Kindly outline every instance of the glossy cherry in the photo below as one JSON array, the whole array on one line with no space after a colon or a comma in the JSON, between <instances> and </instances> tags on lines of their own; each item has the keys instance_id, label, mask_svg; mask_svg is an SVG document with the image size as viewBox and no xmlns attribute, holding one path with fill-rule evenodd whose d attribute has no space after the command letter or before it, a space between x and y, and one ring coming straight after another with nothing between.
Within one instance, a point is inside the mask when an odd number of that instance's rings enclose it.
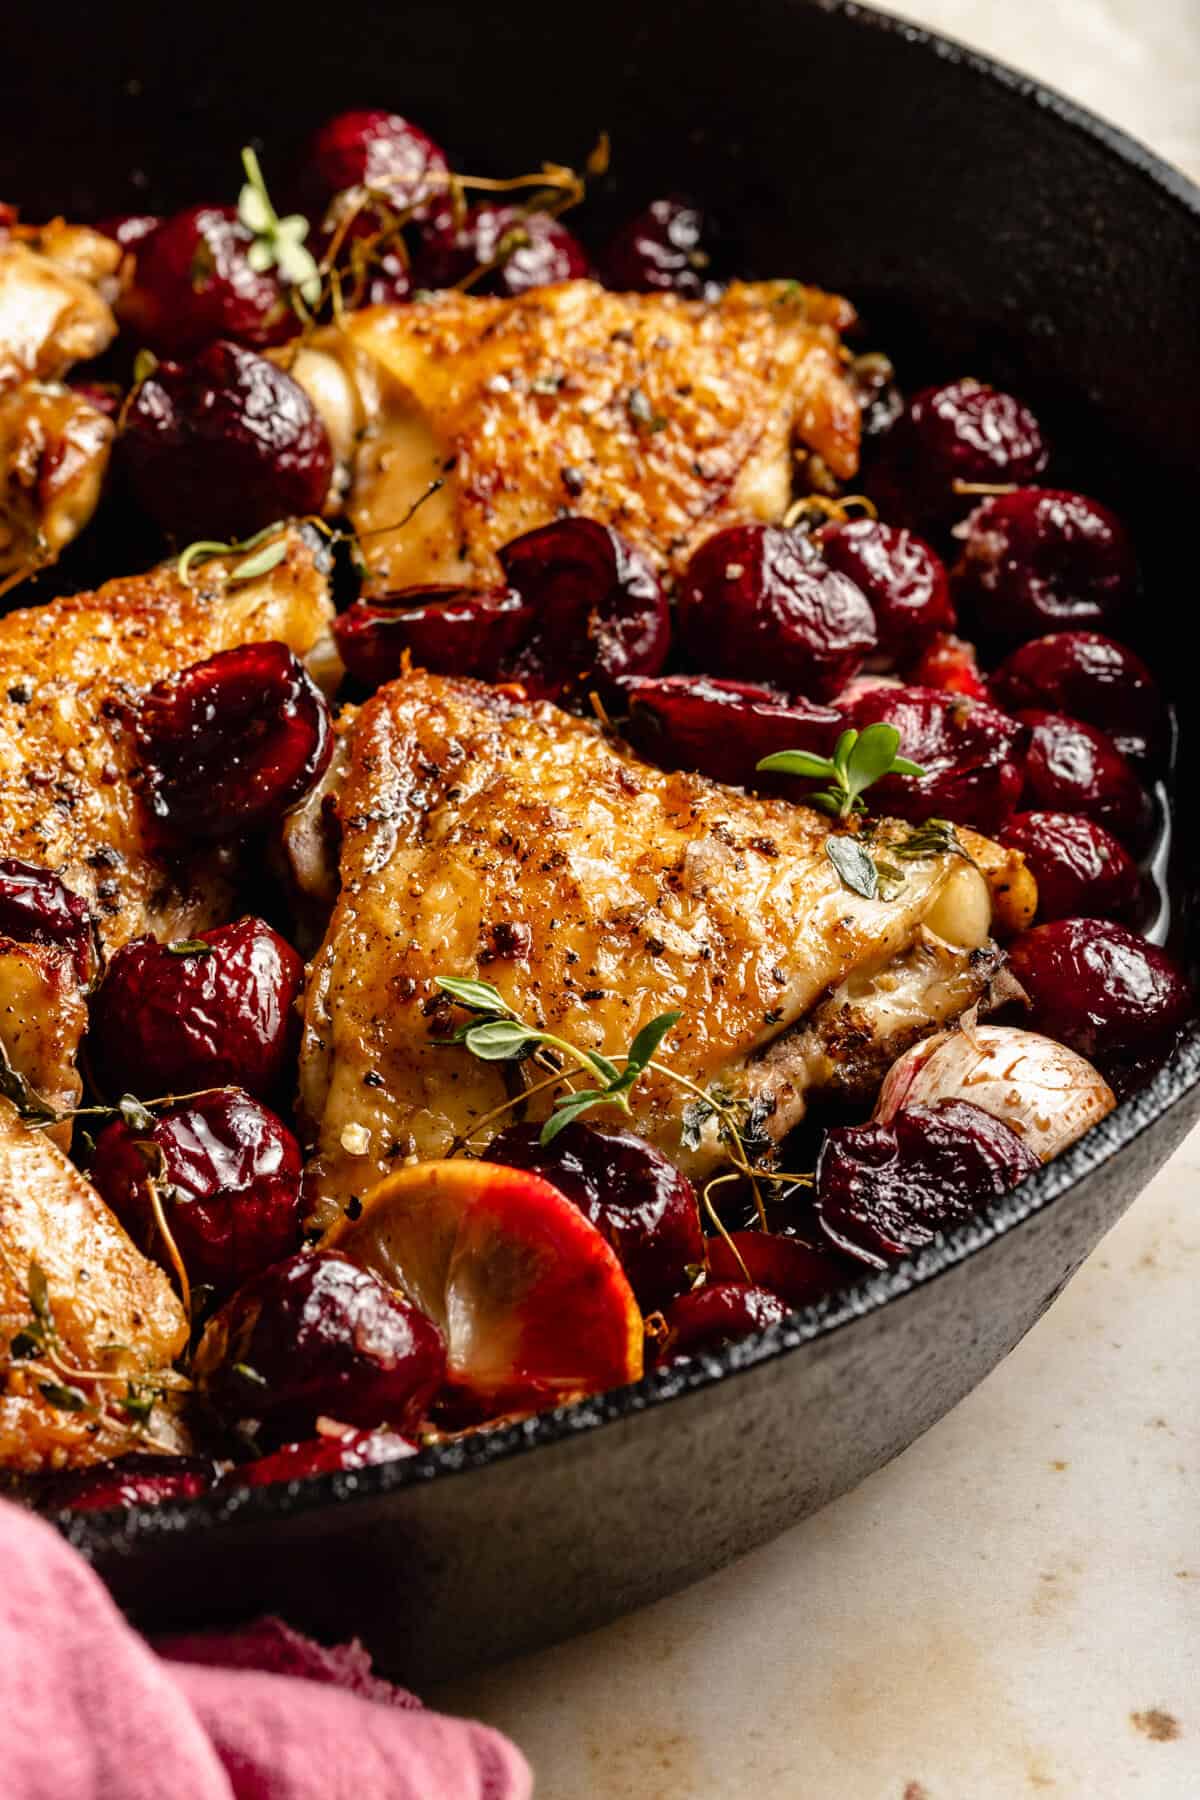
<instances>
[{"instance_id":1,"label":"glossy cherry","mask_svg":"<svg viewBox=\"0 0 1200 1800\"><path fill-rule=\"evenodd\" d=\"M955 484L1027 483L1036 480L1048 464L1049 452L1036 418L1016 398L975 379L967 378L919 390L885 438L869 486L884 516L894 522L935 529L961 517L975 505L976 496L962 493Z\"/></svg>"},{"instance_id":2,"label":"glossy cherry","mask_svg":"<svg viewBox=\"0 0 1200 1800\"><path fill-rule=\"evenodd\" d=\"M165 835L173 838L215 840L237 836L269 824L302 798L326 768L333 747L328 705L300 662L284 644L265 641L228 649L152 686L135 706L134 726L143 790L149 809Z\"/></svg>"},{"instance_id":3,"label":"glossy cherry","mask_svg":"<svg viewBox=\"0 0 1200 1800\"><path fill-rule=\"evenodd\" d=\"M591 272L588 257L581 243L563 223L546 212L508 205L481 204L470 209L460 224L449 219L441 230L425 232L414 256L413 285L418 288L440 289L452 287L485 270L469 283L473 293L515 296L547 284L585 277Z\"/></svg>"},{"instance_id":4,"label":"glossy cherry","mask_svg":"<svg viewBox=\"0 0 1200 1800\"><path fill-rule=\"evenodd\" d=\"M1040 924L1016 938L1009 947L1009 966L1029 997L1030 1009L1023 1022L1092 1059L1151 1049L1168 1040L1190 1015L1194 999L1187 978L1172 956L1119 923L1084 916Z\"/></svg>"},{"instance_id":5,"label":"glossy cherry","mask_svg":"<svg viewBox=\"0 0 1200 1800\"><path fill-rule=\"evenodd\" d=\"M182 1093L230 1083L265 1100L280 1099L291 1086L298 1033L296 1006L303 982L304 963L294 949L263 920L251 916L208 930L182 945L163 944L145 936L126 943L109 961L103 982L92 999L89 1047L93 1068L109 1093Z\"/></svg>"},{"instance_id":6,"label":"glossy cherry","mask_svg":"<svg viewBox=\"0 0 1200 1800\"><path fill-rule=\"evenodd\" d=\"M622 226L608 246L601 260L603 281L612 290L634 292L668 291L690 298L712 298L721 288L712 276L711 227L703 211L684 197L676 195L655 199Z\"/></svg>"},{"instance_id":7,"label":"glossy cherry","mask_svg":"<svg viewBox=\"0 0 1200 1800\"><path fill-rule=\"evenodd\" d=\"M421 219L445 200L448 190L448 164L444 153L423 129L397 114L378 109L344 111L325 122L310 140L306 162L306 175L325 199L350 188L364 187L381 196L395 210Z\"/></svg>"},{"instance_id":8,"label":"glossy cherry","mask_svg":"<svg viewBox=\"0 0 1200 1800\"><path fill-rule=\"evenodd\" d=\"M938 1234L954 1228L1040 1167L1038 1159L1009 1125L976 1106L957 1099L900 1110L888 1124L877 1121L828 1131L816 1169L816 1212L822 1227L838 1250L880 1268L925 1246Z\"/></svg>"},{"instance_id":9,"label":"glossy cherry","mask_svg":"<svg viewBox=\"0 0 1200 1800\"><path fill-rule=\"evenodd\" d=\"M715 1235L708 1243L708 1263L710 1280L715 1283L745 1283L747 1275L754 1286L767 1289L793 1309L801 1309L845 1288L856 1278L857 1270L829 1248L810 1245L792 1236L754 1230L733 1231L728 1239Z\"/></svg>"},{"instance_id":10,"label":"glossy cherry","mask_svg":"<svg viewBox=\"0 0 1200 1800\"><path fill-rule=\"evenodd\" d=\"M801 699L787 701L778 691L762 685L717 680L706 676L673 675L652 678L632 677L620 683L622 697L630 712L622 732L644 758L664 768L695 770L715 780L744 786L768 786L770 779L755 772L758 761L780 750L801 749L828 755L845 723L837 709Z\"/></svg>"},{"instance_id":11,"label":"glossy cherry","mask_svg":"<svg viewBox=\"0 0 1200 1800\"><path fill-rule=\"evenodd\" d=\"M40 1486L36 1497L41 1511L93 1511L155 1504L170 1500L188 1500L206 1493L214 1483L213 1463L201 1457L133 1451L123 1457L53 1475Z\"/></svg>"},{"instance_id":12,"label":"glossy cherry","mask_svg":"<svg viewBox=\"0 0 1200 1800\"><path fill-rule=\"evenodd\" d=\"M1031 709L1018 715L1030 732L1021 802L1026 810L1072 812L1097 821L1123 841L1137 846L1146 843L1154 815L1150 800L1131 765L1103 731L1060 714Z\"/></svg>"},{"instance_id":13,"label":"glossy cherry","mask_svg":"<svg viewBox=\"0 0 1200 1800\"><path fill-rule=\"evenodd\" d=\"M302 1155L297 1141L276 1115L239 1089L210 1092L155 1111L151 1130L134 1129L119 1117L100 1132L89 1174L96 1188L137 1243L169 1272L175 1266L158 1227L150 1181L154 1182L167 1226L192 1283L208 1285L221 1297L298 1248L300 1235Z\"/></svg>"},{"instance_id":14,"label":"glossy cherry","mask_svg":"<svg viewBox=\"0 0 1200 1800\"><path fill-rule=\"evenodd\" d=\"M670 615L662 587L647 559L607 526L586 518L570 515L505 544L498 554L508 584L535 613L533 629L507 664L506 677L521 683L529 694L553 698L587 691L589 686L610 684L627 675L658 673L670 643Z\"/></svg>"},{"instance_id":15,"label":"glossy cherry","mask_svg":"<svg viewBox=\"0 0 1200 1800\"><path fill-rule=\"evenodd\" d=\"M254 238L232 207L197 206L173 215L134 242L135 271L117 306L121 320L132 341L167 357L186 357L216 339L228 339L260 349L286 341L300 329L300 319L276 270L255 271L248 258Z\"/></svg>"},{"instance_id":16,"label":"glossy cherry","mask_svg":"<svg viewBox=\"0 0 1200 1800\"><path fill-rule=\"evenodd\" d=\"M828 524L817 533L823 559L830 567L850 578L865 596L875 617L878 656L900 666L919 653L938 632L951 631L956 622L946 569L934 549L912 531L865 517Z\"/></svg>"},{"instance_id":17,"label":"glossy cherry","mask_svg":"<svg viewBox=\"0 0 1200 1800\"><path fill-rule=\"evenodd\" d=\"M1037 638L1012 651L989 677L997 702L1013 713L1032 708L1062 713L1106 731L1126 757L1156 761L1165 754L1171 729L1167 707L1157 681L1143 661L1128 647L1101 633L1069 630Z\"/></svg>"},{"instance_id":18,"label":"glossy cherry","mask_svg":"<svg viewBox=\"0 0 1200 1800\"><path fill-rule=\"evenodd\" d=\"M1104 505L1074 492L1023 487L1015 492L988 497L974 509L966 523L962 554L953 572L954 594L986 634L1010 640L1061 627L1101 625L1127 605L1136 590L1137 570L1130 539L1120 520Z\"/></svg>"},{"instance_id":19,"label":"glossy cherry","mask_svg":"<svg viewBox=\"0 0 1200 1800\"><path fill-rule=\"evenodd\" d=\"M226 1424L257 1421L255 1436L265 1449L315 1435L320 1417L369 1429L387 1423L406 1435L419 1425L446 1372L442 1334L424 1314L373 1274L331 1251L303 1252L269 1268L244 1285L208 1324L196 1354L195 1373L202 1393Z\"/></svg>"},{"instance_id":20,"label":"glossy cherry","mask_svg":"<svg viewBox=\"0 0 1200 1800\"><path fill-rule=\"evenodd\" d=\"M700 667L737 680L770 683L817 701L833 698L851 678L877 643L875 620L867 600L852 579L828 566L801 533L762 525L728 527L705 540L693 554L679 592L679 631L688 654Z\"/></svg>"},{"instance_id":21,"label":"glossy cherry","mask_svg":"<svg viewBox=\"0 0 1200 1800\"><path fill-rule=\"evenodd\" d=\"M394 1430L362 1430L329 1431L309 1439L284 1445L273 1453L236 1467L230 1471L223 1486L263 1486L322 1474L357 1470L381 1463L400 1460L417 1453L418 1445Z\"/></svg>"},{"instance_id":22,"label":"glossy cherry","mask_svg":"<svg viewBox=\"0 0 1200 1800\"><path fill-rule=\"evenodd\" d=\"M642 1311L659 1309L689 1285L690 1271L703 1265L705 1252L695 1191L686 1176L661 1152L630 1132L601 1130L579 1121L565 1127L548 1146L540 1146L537 1125L509 1125L488 1144L487 1160L530 1171L545 1177L574 1203L609 1242L621 1262Z\"/></svg>"},{"instance_id":23,"label":"glossy cherry","mask_svg":"<svg viewBox=\"0 0 1200 1800\"><path fill-rule=\"evenodd\" d=\"M1143 910L1143 881L1136 863L1121 842L1093 819L1056 811L1031 811L1014 814L1000 833L1000 842L1022 853L1038 884L1038 922L1082 916L1090 912L1134 924Z\"/></svg>"},{"instance_id":24,"label":"glossy cherry","mask_svg":"<svg viewBox=\"0 0 1200 1800\"><path fill-rule=\"evenodd\" d=\"M21 943L39 944L68 951L81 985L89 981L97 956L94 924L86 901L71 891L53 871L17 858L0 858L0 935Z\"/></svg>"},{"instance_id":25,"label":"glossy cherry","mask_svg":"<svg viewBox=\"0 0 1200 1800\"><path fill-rule=\"evenodd\" d=\"M94 229L111 238L127 250L135 248L164 222L160 215L121 213L107 216L96 223Z\"/></svg>"},{"instance_id":26,"label":"glossy cherry","mask_svg":"<svg viewBox=\"0 0 1200 1800\"><path fill-rule=\"evenodd\" d=\"M395 304L409 299L414 285L410 260L390 207L365 201L340 220L335 209L330 228L321 232L315 253L323 262L332 252L339 279L341 303L345 306Z\"/></svg>"},{"instance_id":27,"label":"glossy cherry","mask_svg":"<svg viewBox=\"0 0 1200 1800\"><path fill-rule=\"evenodd\" d=\"M846 377L859 404L861 421L861 437L865 449L870 449L889 432L904 412L905 402L895 380L895 369L889 358L879 352L866 352L854 358L846 370Z\"/></svg>"},{"instance_id":28,"label":"glossy cherry","mask_svg":"<svg viewBox=\"0 0 1200 1800\"><path fill-rule=\"evenodd\" d=\"M879 720L893 725L900 733L900 753L920 765L925 772L921 777L886 776L872 787L871 802L874 810L917 822L936 816L992 833L1000 828L1016 807L1023 778L1022 761L1026 729L990 705L961 696L925 688L875 686L842 706L847 722L860 730Z\"/></svg>"},{"instance_id":29,"label":"glossy cherry","mask_svg":"<svg viewBox=\"0 0 1200 1800\"><path fill-rule=\"evenodd\" d=\"M182 542L192 538L239 539L281 518L319 512L324 504L334 466L327 430L303 388L274 363L230 341L212 343L187 364L161 363L135 390L119 442L123 468L136 500L162 528Z\"/></svg>"},{"instance_id":30,"label":"glossy cherry","mask_svg":"<svg viewBox=\"0 0 1200 1800\"><path fill-rule=\"evenodd\" d=\"M667 1332L658 1352L659 1365L699 1353L712 1353L748 1335L788 1320L790 1305L769 1289L739 1281L710 1282L672 1301L664 1314Z\"/></svg>"},{"instance_id":31,"label":"glossy cherry","mask_svg":"<svg viewBox=\"0 0 1200 1800\"><path fill-rule=\"evenodd\" d=\"M339 653L349 673L372 688L399 676L407 659L412 665L438 673L500 681L538 622L536 610L511 589L466 590L452 587L417 587L359 599L335 619L333 630Z\"/></svg>"}]
</instances>

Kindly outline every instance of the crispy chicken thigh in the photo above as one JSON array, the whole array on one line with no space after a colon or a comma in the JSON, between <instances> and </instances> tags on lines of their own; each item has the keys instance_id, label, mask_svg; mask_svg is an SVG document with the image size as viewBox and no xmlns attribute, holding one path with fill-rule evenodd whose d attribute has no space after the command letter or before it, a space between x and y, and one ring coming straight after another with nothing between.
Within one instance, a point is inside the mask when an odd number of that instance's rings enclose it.
<instances>
[{"instance_id":1,"label":"crispy chicken thigh","mask_svg":"<svg viewBox=\"0 0 1200 1800\"><path fill-rule=\"evenodd\" d=\"M21 1120L11 1103L0 1097L0 1468L32 1473L96 1462L146 1444L137 1413L166 1386L165 1373L186 1342L188 1320L165 1274L138 1251L91 1186L55 1144ZM156 1402L145 1426L162 1447L182 1448L169 1409ZM130 1392L130 1382L138 1412L121 1407Z\"/></svg>"},{"instance_id":2,"label":"crispy chicken thigh","mask_svg":"<svg viewBox=\"0 0 1200 1800\"><path fill-rule=\"evenodd\" d=\"M373 587L496 580L496 548L568 509L610 523L666 570L679 571L697 541L727 523L779 519L792 497L793 450L815 450L840 479L857 470L860 412L842 371L840 332L855 316L845 301L795 283L734 284L716 301L613 292L576 280L507 299L447 292L416 304L372 308L347 316L343 328L322 333L294 364L344 455L359 434L347 510L361 535ZM444 483L402 530L391 530L436 478Z\"/></svg>"},{"instance_id":3,"label":"crispy chicken thigh","mask_svg":"<svg viewBox=\"0 0 1200 1800\"><path fill-rule=\"evenodd\" d=\"M582 1047L618 1054L652 1017L677 1008L683 1015L664 1043L661 1058L704 1090L715 1083L744 1104L758 1134L777 1141L802 1115L810 1089L878 1080L891 1055L981 997L999 960L990 940L990 885L971 860L951 853L905 861L906 881L896 898L867 900L844 888L824 849L830 822L811 809L648 766L592 723L473 682L415 673L383 689L362 708L349 734L341 797L341 890L308 984L300 1098L317 1143L309 1183L317 1222L325 1224L405 1156L438 1157L460 1138L486 1143L476 1125L506 1100L515 1070L442 1043L459 1016L439 996L435 976L480 976L495 984L516 1011ZM691 1147L680 1144L687 1094L666 1077L650 1075L633 1092L634 1127L699 1175L721 1155L712 1120ZM908 837L911 827L884 823L882 840ZM543 1117L551 1097L532 1100L528 1115Z\"/></svg>"}]
</instances>

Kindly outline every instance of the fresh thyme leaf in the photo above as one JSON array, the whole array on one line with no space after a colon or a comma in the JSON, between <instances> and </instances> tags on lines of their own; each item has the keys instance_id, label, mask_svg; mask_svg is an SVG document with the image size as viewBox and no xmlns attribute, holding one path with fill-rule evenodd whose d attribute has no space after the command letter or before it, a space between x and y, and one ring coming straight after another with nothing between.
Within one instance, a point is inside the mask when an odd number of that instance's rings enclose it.
<instances>
[{"instance_id":1,"label":"fresh thyme leaf","mask_svg":"<svg viewBox=\"0 0 1200 1800\"><path fill-rule=\"evenodd\" d=\"M652 1060L666 1035L683 1016L680 1010L664 1012L654 1018L636 1034L630 1045L623 1077L630 1085Z\"/></svg>"},{"instance_id":2,"label":"fresh thyme leaf","mask_svg":"<svg viewBox=\"0 0 1200 1800\"><path fill-rule=\"evenodd\" d=\"M58 1124L65 1117L38 1095L26 1078L12 1067L5 1045L0 1040L0 1094L13 1104L21 1118L40 1125Z\"/></svg>"},{"instance_id":3,"label":"fresh thyme leaf","mask_svg":"<svg viewBox=\"0 0 1200 1800\"><path fill-rule=\"evenodd\" d=\"M317 262L304 243L310 230L308 220L298 213L279 217L270 199L257 157L252 147L243 147L242 159L246 180L239 194L238 215L241 223L255 235L246 256L250 267L260 274L275 267L283 280L296 289L308 307L317 306L321 297L321 279Z\"/></svg>"},{"instance_id":4,"label":"fresh thyme leaf","mask_svg":"<svg viewBox=\"0 0 1200 1800\"><path fill-rule=\"evenodd\" d=\"M932 818L918 825L902 840L893 843L890 847L893 853L902 860L919 860L947 854L956 854L969 861L973 861L957 836L954 825L948 821Z\"/></svg>"},{"instance_id":5,"label":"fresh thyme leaf","mask_svg":"<svg viewBox=\"0 0 1200 1800\"><path fill-rule=\"evenodd\" d=\"M155 1122L153 1115L149 1110L136 1096L125 1094L119 1098L115 1110L127 1127L135 1133L149 1133L153 1131Z\"/></svg>"},{"instance_id":6,"label":"fresh thyme leaf","mask_svg":"<svg viewBox=\"0 0 1200 1800\"><path fill-rule=\"evenodd\" d=\"M713 1117L715 1109L710 1102L702 1100L693 1100L684 1108L681 1132L681 1147L690 1151L698 1151L702 1142L703 1129L708 1120Z\"/></svg>"},{"instance_id":7,"label":"fresh thyme leaf","mask_svg":"<svg viewBox=\"0 0 1200 1800\"><path fill-rule=\"evenodd\" d=\"M78 1388L51 1381L39 1383L39 1391L48 1402L57 1409L73 1412L81 1412L89 1409L88 1397Z\"/></svg>"},{"instance_id":8,"label":"fresh thyme leaf","mask_svg":"<svg viewBox=\"0 0 1200 1800\"><path fill-rule=\"evenodd\" d=\"M541 1033L514 1020L498 1019L468 1026L461 1038L471 1053L485 1061L502 1061L519 1059L538 1043Z\"/></svg>"},{"instance_id":9,"label":"fresh thyme leaf","mask_svg":"<svg viewBox=\"0 0 1200 1800\"><path fill-rule=\"evenodd\" d=\"M11 1357L16 1360L24 1360L34 1358L42 1354L45 1347L40 1333L26 1328L16 1334L10 1339L9 1350Z\"/></svg>"},{"instance_id":10,"label":"fresh thyme leaf","mask_svg":"<svg viewBox=\"0 0 1200 1800\"><path fill-rule=\"evenodd\" d=\"M43 1269L36 1259L31 1259L28 1266L27 1283L27 1292L33 1316L45 1328L53 1330L53 1320L47 1278Z\"/></svg>"},{"instance_id":11,"label":"fresh thyme leaf","mask_svg":"<svg viewBox=\"0 0 1200 1800\"><path fill-rule=\"evenodd\" d=\"M232 1365L233 1372L252 1385L266 1388L270 1385L264 1376L248 1364L239 1362Z\"/></svg>"},{"instance_id":12,"label":"fresh thyme leaf","mask_svg":"<svg viewBox=\"0 0 1200 1800\"><path fill-rule=\"evenodd\" d=\"M875 865L861 844L853 836L831 836L825 840L825 853L834 867L843 886L866 899L875 899L878 895L878 877Z\"/></svg>"},{"instance_id":13,"label":"fresh thyme leaf","mask_svg":"<svg viewBox=\"0 0 1200 1800\"><path fill-rule=\"evenodd\" d=\"M595 1106L610 1100L611 1096L603 1090L578 1090L571 1095L562 1097L543 1126L539 1140L543 1147L551 1143L564 1128Z\"/></svg>"},{"instance_id":14,"label":"fresh thyme leaf","mask_svg":"<svg viewBox=\"0 0 1200 1800\"><path fill-rule=\"evenodd\" d=\"M759 771L784 773L815 779L829 779L837 776L837 769L831 759L804 751L785 751L773 754L759 761L756 766Z\"/></svg>"},{"instance_id":15,"label":"fresh thyme leaf","mask_svg":"<svg viewBox=\"0 0 1200 1800\"><path fill-rule=\"evenodd\" d=\"M242 541L197 540L182 551L177 562L177 578L185 585L190 585L189 577L193 565L214 559L252 551L269 538L273 538L286 529L286 520L276 520ZM248 568L258 559L250 558L230 573L228 580L245 581L277 565L286 553L286 543L272 546L272 560L263 567Z\"/></svg>"},{"instance_id":16,"label":"fresh thyme leaf","mask_svg":"<svg viewBox=\"0 0 1200 1800\"><path fill-rule=\"evenodd\" d=\"M497 989L491 984L475 979L440 977L435 977L435 982L438 987L461 1005L474 1012L490 1015L509 1015L510 1009Z\"/></svg>"},{"instance_id":17,"label":"fresh thyme leaf","mask_svg":"<svg viewBox=\"0 0 1200 1800\"><path fill-rule=\"evenodd\" d=\"M910 777L922 777L925 773L923 766L919 765L907 758L898 756L893 758L889 772Z\"/></svg>"},{"instance_id":18,"label":"fresh thyme leaf","mask_svg":"<svg viewBox=\"0 0 1200 1800\"><path fill-rule=\"evenodd\" d=\"M169 943L164 946L168 954L176 956L201 955L210 955L214 953L214 946L206 941L198 939L186 939Z\"/></svg>"},{"instance_id":19,"label":"fresh thyme leaf","mask_svg":"<svg viewBox=\"0 0 1200 1800\"><path fill-rule=\"evenodd\" d=\"M152 351L144 347L137 351L134 360L132 372L134 385L139 385L159 367L159 359Z\"/></svg>"},{"instance_id":20,"label":"fresh thyme leaf","mask_svg":"<svg viewBox=\"0 0 1200 1800\"><path fill-rule=\"evenodd\" d=\"M867 726L852 743L846 758L846 770L849 786L856 796L893 769L901 735L895 727L883 722L877 722Z\"/></svg>"}]
</instances>

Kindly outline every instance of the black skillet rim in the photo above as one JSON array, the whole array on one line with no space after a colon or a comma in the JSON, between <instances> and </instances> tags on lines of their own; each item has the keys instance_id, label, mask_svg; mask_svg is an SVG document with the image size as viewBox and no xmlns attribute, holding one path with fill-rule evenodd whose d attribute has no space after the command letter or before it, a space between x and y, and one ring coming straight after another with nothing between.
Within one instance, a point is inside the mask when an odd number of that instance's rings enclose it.
<instances>
[{"instance_id":1,"label":"black skillet rim","mask_svg":"<svg viewBox=\"0 0 1200 1800\"><path fill-rule=\"evenodd\" d=\"M67 1539L88 1558L129 1557L138 1545L235 1522L248 1524L297 1515L334 1504L375 1499L419 1483L481 1468L519 1453L580 1436L771 1361L857 1321L935 1279L1060 1198L1150 1128L1200 1082L1200 1018L1187 1027L1170 1059L1143 1091L1126 1100L1067 1151L976 1218L895 1267L867 1276L861 1283L720 1352L698 1356L687 1369L653 1372L637 1382L508 1426L431 1447L403 1460L258 1488L235 1487L192 1500L85 1513L60 1513L52 1518ZM861 28L897 35L978 78L1010 89L1135 169L1192 216L1200 229L1200 188L1138 141L1044 84L943 35L849 0L815 0L821 11L842 16Z\"/></svg>"}]
</instances>

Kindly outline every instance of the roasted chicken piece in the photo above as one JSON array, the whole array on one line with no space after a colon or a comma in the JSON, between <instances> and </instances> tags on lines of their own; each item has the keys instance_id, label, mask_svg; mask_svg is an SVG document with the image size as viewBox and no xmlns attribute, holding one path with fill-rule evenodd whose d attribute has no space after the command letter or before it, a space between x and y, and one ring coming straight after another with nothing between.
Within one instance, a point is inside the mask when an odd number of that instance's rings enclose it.
<instances>
[{"instance_id":1,"label":"roasted chicken piece","mask_svg":"<svg viewBox=\"0 0 1200 1800\"><path fill-rule=\"evenodd\" d=\"M12 613L0 621L0 855L19 857L54 871L92 907L106 951L141 933L183 938L228 916L230 870L217 851L168 860L150 842L142 806L129 777L133 760L121 703L159 678L237 644L280 639L303 659L320 650L332 615L324 543L315 533L291 532L285 559L263 576L231 587L226 580L238 558L203 562L184 583L173 560L142 576L114 580L98 590Z\"/></svg>"},{"instance_id":2,"label":"roasted chicken piece","mask_svg":"<svg viewBox=\"0 0 1200 1800\"><path fill-rule=\"evenodd\" d=\"M87 1009L74 960L69 952L51 946L19 943L0 935L0 1052L10 1068L25 1078L39 1098L56 1111L67 1111L78 1104L83 1088L77 1066L78 1051L87 1023ZM66 1124L52 1128L65 1149L70 1143L70 1125Z\"/></svg>"},{"instance_id":3,"label":"roasted chicken piece","mask_svg":"<svg viewBox=\"0 0 1200 1800\"><path fill-rule=\"evenodd\" d=\"M0 1098L0 1468L27 1474L89 1464L153 1443L159 1448L185 1448L171 1407L171 1364L184 1348L188 1330L186 1316L165 1274L137 1250L91 1186L57 1146L23 1120L9 1100Z\"/></svg>"},{"instance_id":4,"label":"roasted chicken piece","mask_svg":"<svg viewBox=\"0 0 1200 1800\"><path fill-rule=\"evenodd\" d=\"M325 1224L405 1156L438 1157L463 1138L481 1150L495 1124L476 1129L513 1092L514 1065L482 1062L444 1041L461 1017L438 992L436 976L482 976L523 1016L583 1048L621 1054L641 1026L670 1009L683 1015L664 1043L661 1058L704 1092L717 1085L743 1106L754 1135L777 1141L802 1116L810 1090L830 1087L868 1096L893 1056L985 995L999 960L990 940L992 892L973 860L952 852L907 857L896 898L867 900L844 887L824 848L831 823L812 809L646 765L595 724L477 683L414 673L382 689L364 706L349 734L341 795L341 891L309 979L301 1067L301 1104L317 1143L309 1178L317 1224ZM722 1154L713 1119L682 1141L689 1095L667 1077L651 1074L633 1092L634 1127L699 1176ZM908 846L912 827L889 821L880 826L880 855ZM549 1094L529 1102L529 1117L545 1116Z\"/></svg>"},{"instance_id":5,"label":"roasted chicken piece","mask_svg":"<svg viewBox=\"0 0 1200 1800\"><path fill-rule=\"evenodd\" d=\"M74 364L100 355L116 336L117 324L108 300L115 297L115 279L122 255L119 245L95 232L56 221L35 231L24 227L0 242L0 390L30 379L59 381Z\"/></svg>"},{"instance_id":6,"label":"roasted chicken piece","mask_svg":"<svg viewBox=\"0 0 1200 1800\"><path fill-rule=\"evenodd\" d=\"M612 525L664 569L678 571L699 540L727 523L781 518L792 496L793 450L815 450L838 478L849 478L857 468L860 412L843 372L839 332L855 317L847 302L795 283L734 284L716 301L695 301L662 294L616 294L587 281L572 281L507 299L446 292L421 303L365 309L320 335L292 367L326 420L336 449L346 456L359 437L348 503L377 590L414 584L495 581L497 547L570 509ZM393 529L435 479L444 484L402 529Z\"/></svg>"}]
</instances>

